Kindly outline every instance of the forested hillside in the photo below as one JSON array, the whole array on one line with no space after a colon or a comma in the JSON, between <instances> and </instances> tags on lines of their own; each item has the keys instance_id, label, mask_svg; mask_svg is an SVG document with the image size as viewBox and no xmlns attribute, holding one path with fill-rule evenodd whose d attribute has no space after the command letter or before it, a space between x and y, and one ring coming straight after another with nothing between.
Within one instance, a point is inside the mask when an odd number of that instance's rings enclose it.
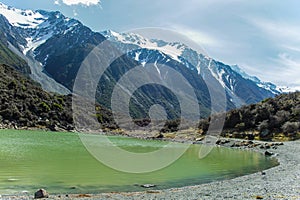
<instances>
[{"instance_id":1,"label":"forested hillside","mask_svg":"<svg viewBox=\"0 0 300 200\"><path fill-rule=\"evenodd\" d=\"M264 140L269 140L273 138L284 139L282 138L298 139L300 136L300 92L293 92L295 93L281 94L274 98L269 98L259 103L241 107L241 108L232 110L226 113L226 118L224 127L223 132L223 136L239 138L247 138L252 139L254 138ZM207 130L210 118L201 121L199 127L201 133L205 134Z\"/></svg>"},{"instance_id":2,"label":"forested hillside","mask_svg":"<svg viewBox=\"0 0 300 200\"><path fill-rule=\"evenodd\" d=\"M1 126L9 128L30 127L55 129L55 127L65 129L72 129L71 97L48 93L43 90L40 85L21 74L11 67L3 64L0 67L0 90L1 94L0 99L1 102L0 107L0 118Z\"/></svg>"}]
</instances>

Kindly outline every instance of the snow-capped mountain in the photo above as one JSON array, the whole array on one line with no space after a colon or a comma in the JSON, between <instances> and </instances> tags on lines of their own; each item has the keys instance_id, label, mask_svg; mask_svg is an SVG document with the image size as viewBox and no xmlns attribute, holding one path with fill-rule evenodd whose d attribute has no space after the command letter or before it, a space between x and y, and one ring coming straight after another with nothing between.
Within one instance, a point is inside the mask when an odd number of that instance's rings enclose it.
<instances>
[{"instance_id":1,"label":"snow-capped mountain","mask_svg":"<svg viewBox=\"0 0 300 200\"><path fill-rule=\"evenodd\" d=\"M75 29L77 25L81 24L77 20L71 19L64 16L59 12L49 12L41 10L36 11L28 10L23 10L14 8L0 3L0 12L8 21L11 25L17 29L19 33L24 37L27 42L25 45L21 45L24 54L31 50L33 51L47 40L55 35L62 33L64 34Z\"/></svg>"},{"instance_id":2,"label":"snow-capped mountain","mask_svg":"<svg viewBox=\"0 0 300 200\"><path fill-rule=\"evenodd\" d=\"M77 21L75 20L64 17L61 13L57 12L36 11L26 10L17 9L0 3L0 15L4 16L5 18L4 22L1 24L7 26L7 30L9 30L12 37L8 39L8 47L15 53L26 61L30 67L31 72L30 77L41 84L44 89L53 92L64 94L70 93L70 90L58 83L54 79L50 77L45 73L42 64L36 60L34 54L33 56L33 51L38 47L47 41L48 39L61 32L73 28ZM8 33L5 30L4 33Z\"/></svg>"},{"instance_id":3,"label":"snow-capped mountain","mask_svg":"<svg viewBox=\"0 0 300 200\"><path fill-rule=\"evenodd\" d=\"M102 42L107 39L126 55L114 62L106 75L106 78L99 86L97 101L108 107L110 106L109 97L102 98L103 94L109 95L109 91L116 83L122 74L139 64L145 65L151 63L154 65L154 69L163 79L164 75L157 64L165 64L180 72L193 85L196 94L205 113L209 113L210 101L209 93L207 89L207 83L214 85L219 85L225 89L227 96L227 107L231 108L240 106L244 104L255 103L268 97L271 97L278 93L276 86L270 83L266 83L243 73L235 68L215 60L207 56L192 49L188 46L179 42L168 42L155 38L145 38L139 35L131 33L118 33L110 30L99 33L93 31L77 20L66 17L59 12L51 12L40 10L34 11L17 9L0 3L0 22L0 33L3 33L7 41L7 46L19 56L28 62L31 70L31 77L42 85L44 89L55 92L65 94L70 93L80 65L93 48ZM145 99L146 105L146 109L158 100L154 97L148 97L151 92L162 92L161 87L141 90L139 96ZM170 94L164 93L162 102L170 102L170 111L174 102L176 103Z\"/></svg>"},{"instance_id":4,"label":"snow-capped mountain","mask_svg":"<svg viewBox=\"0 0 300 200\"><path fill-rule=\"evenodd\" d=\"M255 103L260 99L281 93L274 84L264 82L255 77L249 76L239 68L236 66L230 66L217 61L209 57L190 48L186 45L178 42L167 42L162 40L145 38L137 34L131 33L119 33L109 30L102 32L102 33L107 39L113 42L125 53L129 52L134 48L140 48L144 50L140 52L135 51L135 54L130 53L132 58L144 65L149 61L149 57L151 54L153 58L153 51L157 51L164 55L163 57L170 56L169 60L164 59L163 61L158 59L151 60L150 62L156 62L162 64L164 64L172 59L188 68L192 71L196 71L205 80L211 82L216 82L222 86L226 91L230 101L231 101L237 106L247 103ZM251 88L247 92L240 89L241 88L247 89L247 87ZM148 51L148 56L145 52L146 48ZM161 55L157 55L157 58L162 57Z\"/></svg>"},{"instance_id":5,"label":"snow-capped mountain","mask_svg":"<svg viewBox=\"0 0 300 200\"><path fill-rule=\"evenodd\" d=\"M59 69L58 67L65 68L65 65L53 66L57 64L55 61L61 62L58 58L71 49L85 48L92 39L93 47L105 39L101 34L93 32L77 20L66 17L61 12L51 12L40 10L35 11L18 9L0 3L0 16L4 16L5 20L1 25L8 27L3 32L8 37L8 47L15 53L28 62L31 72L30 77L41 84L44 89L49 91L64 94L71 94L70 79L74 79L74 77L66 78L66 73L62 72L66 69ZM67 70L75 76L76 72ZM81 57L87 55L88 51L84 54L80 55ZM63 76L64 78L56 77L59 75ZM66 62L75 62L70 60Z\"/></svg>"},{"instance_id":6,"label":"snow-capped mountain","mask_svg":"<svg viewBox=\"0 0 300 200\"><path fill-rule=\"evenodd\" d=\"M16 27L29 28L34 28L36 27L45 20L43 15L40 14L40 13L29 10L22 10L11 7L1 3L0 1L0 13L6 17L10 24Z\"/></svg>"}]
</instances>

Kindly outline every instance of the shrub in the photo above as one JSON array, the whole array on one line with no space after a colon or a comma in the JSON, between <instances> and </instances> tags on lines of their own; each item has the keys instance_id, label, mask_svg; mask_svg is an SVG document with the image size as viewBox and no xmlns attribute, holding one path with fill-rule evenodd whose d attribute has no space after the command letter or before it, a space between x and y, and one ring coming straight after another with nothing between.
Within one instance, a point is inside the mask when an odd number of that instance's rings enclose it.
<instances>
[{"instance_id":1,"label":"shrub","mask_svg":"<svg viewBox=\"0 0 300 200\"><path fill-rule=\"evenodd\" d=\"M258 126L258 130L261 131L267 130L269 126L268 120L265 120L261 122Z\"/></svg>"},{"instance_id":2,"label":"shrub","mask_svg":"<svg viewBox=\"0 0 300 200\"><path fill-rule=\"evenodd\" d=\"M45 112L51 111L50 110L50 109L49 105L45 102L41 102L39 105L40 108Z\"/></svg>"},{"instance_id":3,"label":"shrub","mask_svg":"<svg viewBox=\"0 0 300 200\"><path fill-rule=\"evenodd\" d=\"M282 131L287 134L290 133L292 134L297 132L298 131L299 131L300 126L300 122L289 122L289 121L285 123L284 124L282 127Z\"/></svg>"}]
</instances>

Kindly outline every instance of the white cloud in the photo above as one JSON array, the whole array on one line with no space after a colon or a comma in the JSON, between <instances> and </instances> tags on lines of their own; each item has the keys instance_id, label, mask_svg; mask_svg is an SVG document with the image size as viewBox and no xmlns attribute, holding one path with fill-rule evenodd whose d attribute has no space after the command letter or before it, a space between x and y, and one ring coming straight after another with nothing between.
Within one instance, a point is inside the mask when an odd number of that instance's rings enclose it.
<instances>
[{"instance_id":1,"label":"white cloud","mask_svg":"<svg viewBox=\"0 0 300 200\"><path fill-rule=\"evenodd\" d=\"M277 56L279 57L276 59L279 63L280 64L287 66L287 67L291 73L292 72L299 71L300 67L300 60L298 60L298 61L292 58L289 54L285 53L281 53ZM300 83L300 80L299 81Z\"/></svg>"},{"instance_id":2,"label":"white cloud","mask_svg":"<svg viewBox=\"0 0 300 200\"><path fill-rule=\"evenodd\" d=\"M96 5L100 3L100 0L62 0L62 4L63 3L70 6L73 5L82 5L89 6ZM58 2L58 0L55 0L55 2Z\"/></svg>"},{"instance_id":3,"label":"white cloud","mask_svg":"<svg viewBox=\"0 0 300 200\"><path fill-rule=\"evenodd\" d=\"M282 47L287 49L288 50L289 50L300 53L300 48L298 46L294 46L284 45Z\"/></svg>"},{"instance_id":4,"label":"white cloud","mask_svg":"<svg viewBox=\"0 0 300 200\"><path fill-rule=\"evenodd\" d=\"M267 41L273 52L269 52L269 62L269 70L263 75L272 81L280 85L284 85L295 86L300 87L300 47L300 27L297 25L288 21L278 21L268 19L260 18L248 18L248 21L261 32L261 34ZM274 54L276 51L282 53Z\"/></svg>"},{"instance_id":5,"label":"white cloud","mask_svg":"<svg viewBox=\"0 0 300 200\"><path fill-rule=\"evenodd\" d=\"M262 31L263 33L267 35L269 40L272 40L282 47L287 47L287 46L291 49L289 50L296 49L297 49L300 43L300 29L299 25L289 23L281 21L275 21L258 18L253 18L249 20L252 24Z\"/></svg>"},{"instance_id":6,"label":"white cloud","mask_svg":"<svg viewBox=\"0 0 300 200\"><path fill-rule=\"evenodd\" d=\"M60 4L59 0L55 0L54 3L56 5L60 5Z\"/></svg>"},{"instance_id":7,"label":"white cloud","mask_svg":"<svg viewBox=\"0 0 300 200\"><path fill-rule=\"evenodd\" d=\"M291 56L288 52L283 52L278 54L273 57L266 58L267 62L267 64L261 64L256 66L250 65L250 66L245 63L240 63L242 67L242 69L251 75L254 75L258 77L262 80L265 81L269 81L279 86L287 86L294 89L300 89L300 58Z\"/></svg>"},{"instance_id":8,"label":"white cloud","mask_svg":"<svg viewBox=\"0 0 300 200\"><path fill-rule=\"evenodd\" d=\"M300 86L300 77L299 79L300 73L300 59L292 57L292 56L287 53L279 53L277 57L278 58L273 58L272 60L279 66L280 72L276 70L276 71L273 72L274 79L276 76L276 79L280 80L283 82L287 82L290 84L288 85Z\"/></svg>"},{"instance_id":9,"label":"white cloud","mask_svg":"<svg viewBox=\"0 0 300 200\"><path fill-rule=\"evenodd\" d=\"M205 33L198 30L195 30L188 27L184 27L180 25L171 25L171 28L177 31L181 34L182 34L195 42L201 45L210 46L217 46L219 45L219 41L211 36Z\"/></svg>"}]
</instances>

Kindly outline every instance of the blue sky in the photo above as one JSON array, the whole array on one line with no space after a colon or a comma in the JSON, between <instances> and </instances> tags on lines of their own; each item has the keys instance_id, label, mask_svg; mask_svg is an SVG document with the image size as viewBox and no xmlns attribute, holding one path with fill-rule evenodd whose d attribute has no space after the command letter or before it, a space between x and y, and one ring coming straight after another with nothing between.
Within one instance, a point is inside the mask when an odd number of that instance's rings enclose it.
<instances>
[{"instance_id":1,"label":"blue sky","mask_svg":"<svg viewBox=\"0 0 300 200\"><path fill-rule=\"evenodd\" d=\"M56 0L28 0L24 1L16 0L0 0L3 3L19 8L33 9L58 10L67 16L78 19L91 28L96 31L100 31L110 29L120 32L138 28L149 27L160 27L172 29L186 35L191 39L197 42L207 51L210 56L227 64L238 64L247 72L252 75L255 75L265 81L270 81L280 85L295 86L300 89L300 1L296 0L288 0L284 1L274 0L249 1L241 0L191 0L187 1L179 0L100 0Z\"/></svg>"}]
</instances>

